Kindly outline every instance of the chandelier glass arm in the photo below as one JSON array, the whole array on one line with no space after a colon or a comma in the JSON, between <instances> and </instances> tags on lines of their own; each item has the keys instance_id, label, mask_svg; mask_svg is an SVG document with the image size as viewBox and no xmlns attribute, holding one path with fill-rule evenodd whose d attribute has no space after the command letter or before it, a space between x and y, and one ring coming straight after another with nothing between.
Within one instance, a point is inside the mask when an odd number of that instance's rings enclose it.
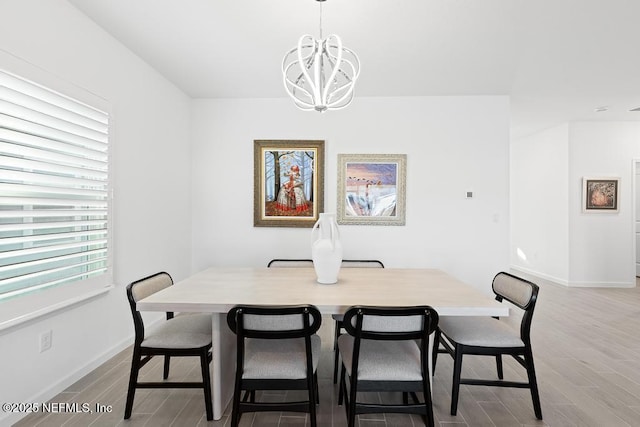
<instances>
[{"instance_id":1,"label":"chandelier glass arm","mask_svg":"<svg viewBox=\"0 0 640 427\"><path fill-rule=\"evenodd\" d=\"M324 86L322 97L322 101L325 106L327 104L327 100L329 96L329 91L331 87L332 82L334 81L339 70L339 67L335 64L341 64L343 54L342 43L339 37L335 36L331 36L322 42L323 46L324 44L323 51L327 52L327 56L330 60L331 56L328 47L329 41L332 37L337 41L338 53L337 57L332 67L332 71L328 80Z\"/></svg>"}]
</instances>

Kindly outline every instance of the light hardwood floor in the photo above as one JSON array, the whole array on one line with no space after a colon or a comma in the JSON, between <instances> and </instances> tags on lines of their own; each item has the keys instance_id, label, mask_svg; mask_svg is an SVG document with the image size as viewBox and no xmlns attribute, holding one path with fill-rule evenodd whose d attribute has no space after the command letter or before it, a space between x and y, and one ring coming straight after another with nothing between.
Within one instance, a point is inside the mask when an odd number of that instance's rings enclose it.
<instances>
[{"instance_id":1,"label":"light hardwood floor","mask_svg":"<svg viewBox=\"0 0 640 427\"><path fill-rule=\"evenodd\" d=\"M534 279L541 289L532 328L533 346L544 421L535 420L529 390L470 386L462 386L457 417L449 415L452 362L449 355L440 354L435 372L433 396L436 424L442 426L636 426L640 425L640 287L629 289L587 289L565 288ZM205 419L202 392L198 390L139 390L136 394L132 419L123 422L123 416L131 350L127 349L55 397L52 401L113 405L113 412L98 414L33 414L18 422L16 426L186 426L229 426L228 410L222 420L209 422ZM328 317L322 329L324 349L319 369L321 402L319 406L318 426L346 426L344 408L337 406L337 387L331 383L332 368L331 335L333 325ZM240 425L260 427L309 425L305 415L287 413L244 414ZM419 416L383 415L359 416L359 425L364 427L423 426ZM463 366L465 376L479 375L495 379L495 364L491 358L467 357ZM171 369L171 378L199 378L197 360L174 360ZM524 379L524 372L515 362L505 359L505 379ZM161 378L161 366L158 359L145 367L144 377ZM369 395L371 399L400 397ZM274 392L269 398L278 399L283 395Z\"/></svg>"}]
</instances>

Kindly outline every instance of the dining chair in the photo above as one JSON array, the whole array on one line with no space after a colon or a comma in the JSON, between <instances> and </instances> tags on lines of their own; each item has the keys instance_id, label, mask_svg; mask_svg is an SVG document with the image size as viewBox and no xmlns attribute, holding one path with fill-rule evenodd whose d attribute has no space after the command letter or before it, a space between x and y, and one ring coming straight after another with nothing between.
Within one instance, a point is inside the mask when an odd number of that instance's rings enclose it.
<instances>
[{"instance_id":1,"label":"dining chair","mask_svg":"<svg viewBox=\"0 0 640 427\"><path fill-rule=\"evenodd\" d=\"M426 426L434 426L429 365L429 335L436 330L438 323L438 314L431 306L398 307L377 307L355 306L348 309L344 315L343 324L346 334L342 334L338 340L338 348L342 358L339 394L339 405L344 399L348 427L355 427L356 415L368 413L410 413L423 415ZM383 392L402 392L403 403L367 403L358 401L358 392ZM417 392L422 392L423 402L418 399ZM409 403L409 393L414 403ZM345 385L348 378L349 388Z\"/></svg>"},{"instance_id":2,"label":"dining chair","mask_svg":"<svg viewBox=\"0 0 640 427\"><path fill-rule=\"evenodd\" d=\"M434 370L438 353L448 352L454 359L451 407L451 414L456 416L460 384L485 385L502 387L530 388L536 419L542 419L542 414L533 358L530 334L531 324L539 290L537 285L529 281L505 272L500 272L493 279L492 288L498 302L508 301L523 312L518 331L506 324L503 319L486 317L443 316L435 335L433 351L433 364ZM461 378L463 355L481 355L492 356L496 358L498 380ZM527 370L528 382L504 381L502 355L510 355ZM443 349L439 349L439 343L443 345Z\"/></svg>"},{"instance_id":3,"label":"dining chair","mask_svg":"<svg viewBox=\"0 0 640 427\"><path fill-rule=\"evenodd\" d=\"M137 310L136 305L138 301L172 285L173 281L171 276L165 272L160 272L130 283L127 287L126 291L134 322L135 335L131 368L124 418L129 419L131 415L136 389L143 388L202 388L204 392L205 406L207 420L213 420L211 385L209 369L209 364L212 359L212 322L211 315L205 314L187 314L175 316L173 312L166 312L166 321L150 331L146 331L141 313ZM199 357L202 376L202 382L180 382L172 381L150 382L138 382L139 370L155 356L164 356L163 379L167 381L169 374L171 357Z\"/></svg>"},{"instance_id":4,"label":"dining chair","mask_svg":"<svg viewBox=\"0 0 640 427\"><path fill-rule=\"evenodd\" d=\"M337 345L338 339L343 329L342 323L343 319L343 314L333 314L332 318L335 322L334 341L333 345L334 353L334 366L333 383L336 384L337 382L339 367L339 353L337 349ZM343 268L384 268L384 264L378 260L343 260L341 266Z\"/></svg>"},{"instance_id":5,"label":"dining chair","mask_svg":"<svg viewBox=\"0 0 640 427\"><path fill-rule=\"evenodd\" d=\"M227 323L237 338L237 355L231 426L238 426L242 414L248 412L275 411L309 412L311 426L316 427L316 404L319 400L317 377L317 370L321 349L321 339L316 333L320 327L322 318L318 309L311 305L287 306L261 306L239 305L231 309L227 315ZM270 402L264 400L256 401L257 390L307 390L308 399L303 401Z\"/></svg>"},{"instance_id":6,"label":"dining chair","mask_svg":"<svg viewBox=\"0 0 640 427\"><path fill-rule=\"evenodd\" d=\"M269 261L267 267L272 268L290 268L309 267L313 267L313 261L310 259L287 259L281 258L283 259L273 259Z\"/></svg>"}]
</instances>

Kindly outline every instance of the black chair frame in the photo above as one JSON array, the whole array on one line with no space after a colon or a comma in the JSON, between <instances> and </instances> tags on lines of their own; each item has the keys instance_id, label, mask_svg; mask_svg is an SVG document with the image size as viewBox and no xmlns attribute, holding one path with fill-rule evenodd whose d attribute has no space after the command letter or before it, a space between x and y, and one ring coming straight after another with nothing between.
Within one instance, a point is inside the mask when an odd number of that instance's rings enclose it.
<instances>
[{"instance_id":1,"label":"black chair frame","mask_svg":"<svg viewBox=\"0 0 640 427\"><path fill-rule=\"evenodd\" d=\"M287 306L263 306L242 305L233 307L227 314L227 324L236 335L237 341L237 353L235 383L232 407L232 417L231 426L238 426L242 413L251 412L274 411L306 412L310 414L311 425L316 427L316 409L315 404L319 402L317 374L313 369L311 341L311 336L317 332L321 325L322 317L318 309L311 305ZM243 372L245 348L245 339L291 339L303 337L305 342L307 377L302 379L243 379ZM245 328L243 315L293 315L301 314L303 321L303 328L293 330L254 330ZM308 401L278 402L255 402L256 390L308 390L309 396ZM240 396L243 390L245 396Z\"/></svg>"},{"instance_id":2,"label":"black chair frame","mask_svg":"<svg viewBox=\"0 0 640 427\"><path fill-rule=\"evenodd\" d=\"M206 414L207 420L213 420L213 414L210 371L209 373L209 365L212 360L211 345L195 348L182 348L178 349L145 347L141 345L145 337L144 323L141 314L137 309L133 293L133 288L136 284L163 274L168 276L173 281L168 273L160 272L132 282L127 286L126 291L134 322L135 336L131 370L126 402L124 419L129 419L131 415L136 389L163 388L202 388L204 393ZM171 357L199 357L203 379L202 382L175 382L171 381L153 382L138 382L139 370L148 363L155 356L164 356L163 379L167 379L169 375ZM166 312L166 320L174 318L174 312Z\"/></svg>"},{"instance_id":3,"label":"black chair frame","mask_svg":"<svg viewBox=\"0 0 640 427\"><path fill-rule=\"evenodd\" d=\"M431 306L399 307L385 307L353 306L344 315L343 326L346 332L355 338L353 350L350 384L347 394L346 381L347 377L346 368L343 362L341 370L339 394L339 404L345 403L345 409L349 427L355 426L356 415L368 413L409 413L422 415L427 426L434 426L434 415L432 406L430 376L428 364L430 355L428 351L429 335L436 330L439 318L437 313ZM383 340L387 341L410 340L416 340L420 348L420 361L422 373L422 381L366 381L358 379L358 369L361 340ZM362 330L363 320L365 315L384 316L422 316L422 330L403 332L383 332ZM384 404L362 403L357 401L357 392L403 392L403 404ZM423 392L424 402L419 401L416 392ZM409 405L408 398L409 392L412 397L413 403ZM352 323L355 316L355 327Z\"/></svg>"},{"instance_id":4,"label":"black chair frame","mask_svg":"<svg viewBox=\"0 0 640 427\"><path fill-rule=\"evenodd\" d=\"M537 419L542 419L542 413L533 358L530 335L531 324L539 290L537 285L529 281L505 272L500 272L494 278L493 284L495 285L495 279L500 275L505 275L522 281L530 285L532 289L531 297L527 305L523 305L505 296L501 295L493 288L497 301L501 302L506 300L524 311L520 327L520 337L524 343L524 347L487 347L463 345L455 342L438 328L435 335L433 351L433 367L434 373L438 353L448 353L454 361L452 388L451 415L456 415L459 395L460 384L473 385L482 385L500 387L529 388L531 392L535 415ZM463 354L471 355L492 356L496 358L497 373L499 380L461 378ZM526 369L529 382L504 381L502 355L510 356ZM442 344L443 348L439 348L438 343Z\"/></svg>"}]
</instances>

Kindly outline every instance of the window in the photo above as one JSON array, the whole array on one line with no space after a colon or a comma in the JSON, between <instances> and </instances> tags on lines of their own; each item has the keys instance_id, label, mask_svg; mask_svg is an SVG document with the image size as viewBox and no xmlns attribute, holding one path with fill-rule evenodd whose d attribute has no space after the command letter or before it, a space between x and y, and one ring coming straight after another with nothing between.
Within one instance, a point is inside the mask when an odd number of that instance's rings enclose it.
<instances>
[{"instance_id":1,"label":"window","mask_svg":"<svg viewBox=\"0 0 640 427\"><path fill-rule=\"evenodd\" d=\"M0 300L59 285L79 281L98 282L103 280L110 268L110 249L109 216L110 208L108 154L108 113L0 69Z\"/></svg>"}]
</instances>

